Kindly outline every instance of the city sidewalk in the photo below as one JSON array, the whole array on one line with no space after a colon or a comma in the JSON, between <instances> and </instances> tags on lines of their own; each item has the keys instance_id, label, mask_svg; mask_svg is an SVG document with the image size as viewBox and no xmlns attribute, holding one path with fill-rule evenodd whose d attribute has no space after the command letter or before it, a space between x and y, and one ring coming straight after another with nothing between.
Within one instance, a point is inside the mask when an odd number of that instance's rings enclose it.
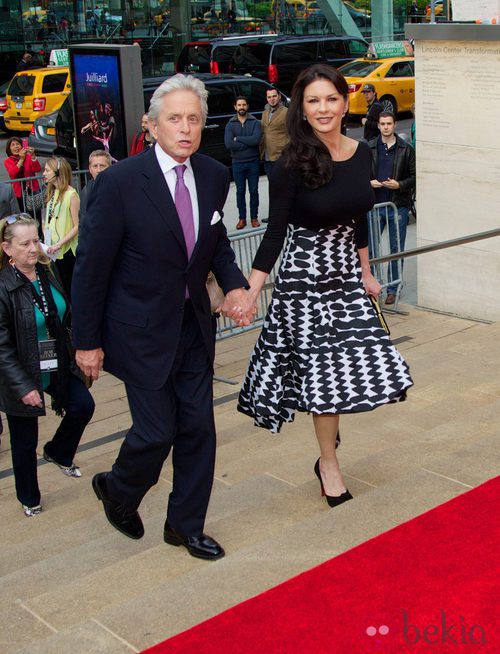
<instances>
[{"instance_id":1,"label":"city sidewalk","mask_svg":"<svg viewBox=\"0 0 500 654\"><path fill-rule=\"evenodd\" d=\"M410 365L415 383L405 403L384 407L374 412L342 417L342 444L338 451L353 501L331 510L321 496L312 465L318 456L310 416L300 414L276 436L255 427L250 419L235 411L236 397L257 332L252 332L217 343L216 375L236 382L236 387L217 381L214 386L218 444L216 479L205 530L225 546L227 557L214 563L192 559L184 549L163 544L162 532L172 470L167 461L160 482L148 493L140 508L147 532L141 541L129 540L109 526L89 484L94 473L110 468L130 420L123 385L107 373L91 388L98 407L75 459L84 473L81 479L70 479L40 457L39 474L45 512L34 518L25 518L15 496L8 437L4 432L0 453L0 518L2 526L2 546L0 550L0 651L4 654L111 654L137 652L438 505L497 474L497 442L500 418L500 323L489 325L432 313L405 304L406 315L388 315L393 339ZM52 414L40 420L39 455L57 423Z\"/></svg>"}]
</instances>

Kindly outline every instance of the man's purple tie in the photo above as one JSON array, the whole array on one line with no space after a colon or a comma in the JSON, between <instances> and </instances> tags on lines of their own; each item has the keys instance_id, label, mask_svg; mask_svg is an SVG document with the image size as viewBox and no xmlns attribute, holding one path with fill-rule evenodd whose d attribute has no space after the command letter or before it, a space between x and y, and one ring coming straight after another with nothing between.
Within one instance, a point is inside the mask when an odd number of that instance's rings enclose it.
<instances>
[{"instance_id":1,"label":"man's purple tie","mask_svg":"<svg viewBox=\"0 0 500 654\"><path fill-rule=\"evenodd\" d=\"M183 164L174 167L177 177L175 192L175 204L180 220L185 240L188 255L188 259L190 258L196 242L195 235L192 204L189 191L184 182L184 173L187 167Z\"/></svg>"}]
</instances>

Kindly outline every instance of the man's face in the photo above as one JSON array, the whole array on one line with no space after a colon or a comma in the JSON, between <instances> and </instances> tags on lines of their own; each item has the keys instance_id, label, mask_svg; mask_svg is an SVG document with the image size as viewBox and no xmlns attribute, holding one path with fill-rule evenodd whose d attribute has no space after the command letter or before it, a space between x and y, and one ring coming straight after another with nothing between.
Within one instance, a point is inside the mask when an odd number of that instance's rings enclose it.
<instances>
[{"instance_id":1,"label":"man's face","mask_svg":"<svg viewBox=\"0 0 500 654\"><path fill-rule=\"evenodd\" d=\"M380 117L378 123L378 127L382 136L387 137L391 137L394 133L396 125L395 121L390 117Z\"/></svg>"},{"instance_id":2,"label":"man's face","mask_svg":"<svg viewBox=\"0 0 500 654\"><path fill-rule=\"evenodd\" d=\"M271 90L273 91L267 91L266 95L267 103L273 108L274 108L279 104L280 100L280 94L275 90Z\"/></svg>"},{"instance_id":3,"label":"man's face","mask_svg":"<svg viewBox=\"0 0 500 654\"><path fill-rule=\"evenodd\" d=\"M368 107L371 104L375 96L375 92L370 90L368 91L363 91L363 94L367 103Z\"/></svg>"},{"instance_id":4,"label":"man's face","mask_svg":"<svg viewBox=\"0 0 500 654\"><path fill-rule=\"evenodd\" d=\"M149 125L152 135L162 149L179 163L183 163L188 157L199 149L203 126L203 118L200 98L195 92L187 89L179 89L163 95L162 108L156 121L150 121Z\"/></svg>"},{"instance_id":5,"label":"man's face","mask_svg":"<svg viewBox=\"0 0 500 654\"><path fill-rule=\"evenodd\" d=\"M236 103L235 106L236 111L239 116L244 116L247 114L248 110L248 103L244 100L239 99Z\"/></svg>"},{"instance_id":6,"label":"man's face","mask_svg":"<svg viewBox=\"0 0 500 654\"><path fill-rule=\"evenodd\" d=\"M89 164L89 171L93 179L95 179L99 173L109 167L109 164L107 158L102 156L95 156L90 159Z\"/></svg>"},{"instance_id":7,"label":"man's face","mask_svg":"<svg viewBox=\"0 0 500 654\"><path fill-rule=\"evenodd\" d=\"M148 118L147 114L145 114L142 116L141 123L141 128L143 132L148 132L149 130Z\"/></svg>"}]
</instances>

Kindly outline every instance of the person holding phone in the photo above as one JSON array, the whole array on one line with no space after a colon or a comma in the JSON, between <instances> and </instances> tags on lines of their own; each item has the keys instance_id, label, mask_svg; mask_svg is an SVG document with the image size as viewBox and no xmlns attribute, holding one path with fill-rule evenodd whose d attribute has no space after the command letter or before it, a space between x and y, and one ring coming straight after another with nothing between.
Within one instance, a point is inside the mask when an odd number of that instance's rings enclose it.
<instances>
[{"instance_id":1,"label":"person holding phone","mask_svg":"<svg viewBox=\"0 0 500 654\"><path fill-rule=\"evenodd\" d=\"M7 159L3 162L11 180L15 180L34 177L41 172L41 166L36 156L35 149L28 146L28 139L21 139L15 136L8 139L6 146ZM34 195L40 191L40 186L37 180L33 179L25 182L18 181L14 181L13 186L14 192L21 208L26 204L23 200L23 183L24 185L24 194Z\"/></svg>"},{"instance_id":2,"label":"person holding phone","mask_svg":"<svg viewBox=\"0 0 500 654\"><path fill-rule=\"evenodd\" d=\"M389 111L382 111L378 120L379 136L369 142L373 160L371 175L371 185L374 190L377 203L393 202L397 208L397 218L390 207L382 217L380 227L382 233L388 222L390 248L391 254L404 250L409 214L416 183L416 160L414 148L395 133L396 125L395 115ZM389 264L388 284L385 305L394 305L402 282L396 283L399 276L398 261L394 261ZM403 264L401 259L401 273Z\"/></svg>"}]
</instances>

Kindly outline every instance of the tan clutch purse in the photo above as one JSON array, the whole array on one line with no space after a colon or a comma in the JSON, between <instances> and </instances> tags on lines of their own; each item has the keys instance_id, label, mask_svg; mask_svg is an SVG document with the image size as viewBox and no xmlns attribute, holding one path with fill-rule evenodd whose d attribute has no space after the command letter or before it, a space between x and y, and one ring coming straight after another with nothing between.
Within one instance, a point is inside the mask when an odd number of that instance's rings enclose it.
<instances>
[{"instance_id":1,"label":"tan clutch purse","mask_svg":"<svg viewBox=\"0 0 500 654\"><path fill-rule=\"evenodd\" d=\"M210 301L210 305L212 313L217 313L217 309L223 304L224 300L224 294L221 288L218 284L214 275L211 271L208 275L206 285Z\"/></svg>"},{"instance_id":2,"label":"tan clutch purse","mask_svg":"<svg viewBox=\"0 0 500 654\"><path fill-rule=\"evenodd\" d=\"M386 321L377 299L371 295L368 296L376 313L379 320L381 326L388 335L390 335L390 330L388 325Z\"/></svg>"}]
</instances>

